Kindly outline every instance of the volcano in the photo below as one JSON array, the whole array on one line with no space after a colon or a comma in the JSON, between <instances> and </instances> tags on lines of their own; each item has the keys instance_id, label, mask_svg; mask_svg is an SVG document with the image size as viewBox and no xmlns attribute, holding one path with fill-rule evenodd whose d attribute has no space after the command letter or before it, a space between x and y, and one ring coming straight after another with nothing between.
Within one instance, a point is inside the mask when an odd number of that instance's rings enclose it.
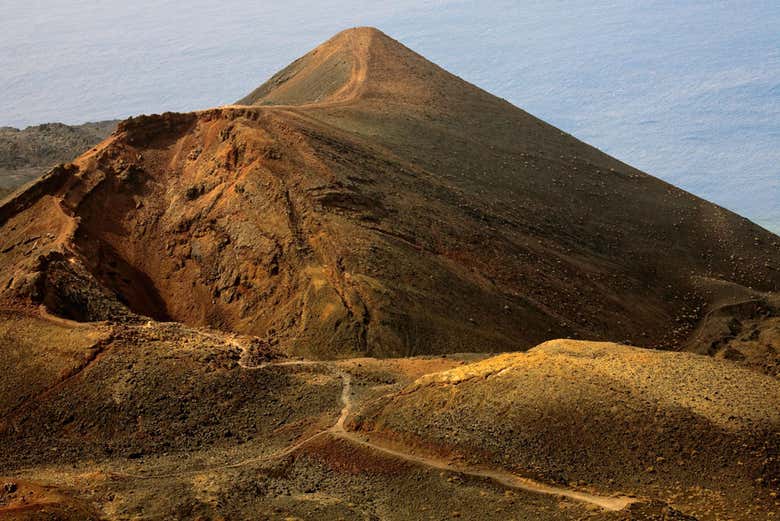
<instances>
[{"instance_id":1,"label":"volcano","mask_svg":"<svg viewBox=\"0 0 780 521\"><path fill-rule=\"evenodd\" d=\"M419 518L648 520L757 519L777 514L780 344L780 238L743 218L629 166L436 66L375 28L357 28L342 32L294 62L235 104L196 112L138 116L121 122L112 135L70 163L60 165L0 205L0 447L1 516L56 511L62 519L415 519Z\"/></svg>"},{"instance_id":2,"label":"volcano","mask_svg":"<svg viewBox=\"0 0 780 521\"><path fill-rule=\"evenodd\" d=\"M2 207L2 297L44 302L53 313L80 320L106 319L129 313L249 334L286 344L292 351L322 358L358 353L382 356L481 350L498 351L525 349L547 339L563 337L626 341L647 346L679 346L706 310L712 285L727 282L761 291L776 291L780 282L778 237L742 218L625 165L515 107L446 72L377 30L361 28L344 31L284 69L237 104L195 113L136 117L123 122L113 136L69 165L63 166ZM20 243L33 234L40 236L32 253Z\"/></svg>"}]
</instances>

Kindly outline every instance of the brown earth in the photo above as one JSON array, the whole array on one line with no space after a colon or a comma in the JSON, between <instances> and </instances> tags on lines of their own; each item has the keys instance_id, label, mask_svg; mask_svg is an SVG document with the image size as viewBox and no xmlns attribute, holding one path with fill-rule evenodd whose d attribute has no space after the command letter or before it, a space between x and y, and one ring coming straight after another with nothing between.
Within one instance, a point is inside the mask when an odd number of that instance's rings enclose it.
<instances>
[{"instance_id":1,"label":"brown earth","mask_svg":"<svg viewBox=\"0 0 780 521\"><path fill-rule=\"evenodd\" d=\"M764 293L740 286L723 282L703 281L702 285L707 288L706 292L713 303L690 337L681 348L685 350L728 360L775 377L780 376L780 296L776 293Z\"/></svg>"},{"instance_id":2,"label":"brown earth","mask_svg":"<svg viewBox=\"0 0 780 521\"><path fill-rule=\"evenodd\" d=\"M292 351L316 357L518 350L557 336L626 341L647 346L680 347L710 305L698 280L723 281L769 293L780 285L780 239L744 219L627 166L440 69L374 29L356 29L341 33L273 78L238 105L194 113L139 117L122 122L111 138L0 207L3 297L45 303L53 313L78 319L103 319L126 315L124 307L142 315L272 338Z\"/></svg>"},{"instance_id":3,"label":"brown earth","mask_svg":"<svg viewBox=\"0 0 780 521\"><path fill-rule=\"evenodd\" d=\"M21 480L0 478L0 518L6 520L26 521L67 520L98 521L100 517L89 504L71 497L66 491L62 491L52 486L45 486Z\"/></svg>"},{"instance_id":4,"label":"brown earth","mask_svg":"<svg viewBox=\"0 0 780 521\"><path fill-rule=\"evenodd\" d=\"M440 454L467 464L506 468L547 481L662 499L700 518L764 519L778 514L778 505L772 494L780 484L780 409L780 382L727 361L683 353L667 353L612 344L558 340L542 344L525 353L507 354L443 372L424 376L402 390L371 401L353 417L349 429L365 433L378 442L408 447L430 454Z\"/></svg>"},{"instance_id":5,"label":"brown earth","mask_svg":"<svg viewBox=\"0 0 780 521\"><path fill-rule=\"evenodd\" d=\"M442 70L377 30L363 28L344 31L279 73L238 104L194 113L142 116L122 122L108 139L0 203L0 473L35 495L21 511L17 497L0 496L0 518L88 519L366 519L702 520L771 518L778 511L778 302L780 238L734 214L637 171ZM556 341L522 352L488 358L489 353L524 350L557 336L617 341L680 352L646 350L613 343Z\"/></svg>"},{"instance_id":6,"label":"brown earth","mask_svg":"<svg viewBox=\"0 0 780 521\"><path fill-rule=\"evenodd\" d=\"M12 389L0 393L3 423L0 427L0 466L8 483L29 483L59 497L27 496L23 517L9 499L15 518L0 508L0 519L35 519L40 508L50 512L57 501L86 508L99 519L386 519L497 518L541 519L648 520L671 511L669 519L687 519L653 488L625 487L640 498L624 498L618 484L540 481L535 471L501 461L492 467L469 467L461 458L370 438L351 431L354 413L407 388L418 378L437 378L439 371L470 371L478 355L392 359L356 359L334 362L291 360L253 338L154 322L135 325L81 324L21 310L4 316L6 326L15 325L13 336L0 335L2 352L22 345L29 355L12 362L19 374L4 372L4 378L17 378L15 390L34 385L36 391L20 398ZM57 507L57 519L87 519L82 511ZM51 365L61 370L58 376L32 370ZM36 343L37 331L50 331ZM95 344L78 343L80 334ZM73 338L69 345L57 339Z\"/></svg>"}]
</instances>

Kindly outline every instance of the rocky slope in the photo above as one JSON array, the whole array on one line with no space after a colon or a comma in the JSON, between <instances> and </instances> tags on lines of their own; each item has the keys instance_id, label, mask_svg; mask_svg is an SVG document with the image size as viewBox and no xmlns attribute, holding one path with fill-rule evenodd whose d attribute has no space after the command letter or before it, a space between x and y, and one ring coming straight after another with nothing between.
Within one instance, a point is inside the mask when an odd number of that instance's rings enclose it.
<instances>
[{"instance_id":1,"label":"rocky slope","mask_svg":"<svg viewBox=\"0 0 780 521\"><path fill-rule=\"evenodd\" d=\"M780 296L776 293L765 293L741 286L721 282L715 283L711 281L702 281L710 301L718 303L711 306L690 337L683 346L684 350L728 360L775 377L780 376Z\"/></svg>"},{"instance_id":2,"label":"rocky slope","mask_svg":"<svg viewBox=\"0 0 780 521\"><path fill-rule=\"evenodd\" d=\"M698 520L767 518L777 514L778 447L778 380L724 361L687 353L667 353L611 344L555 340L524 353L488 358L472 355L319 362L288 358L254 338L154 322L136 324L83 324L22 311L4 312L0 341L5 367L0 376L0 444L10 449L0 453L1 482L0 513L24 504L27 515L60 506L62 519L84 519L89 510L102 518L195 519L390 519L447 518L484 519Z\"/></svg>"},{"instance_id":3,"label":"rocky slope","mask_svg":"<svg viewBox=\"0 0 780 521\"><path fill-rule=\"evenodd\" d=\"M376 399L353 417L352 429L367 433L371 438L478 465L503 466L547 481L592 486L600 490L659 497L698 517L720 516L749 519L778 515L772 493L780 484L780 461L777 451L780 428L780 382L725 361L683 353L667 353L612 344L556 340L538 346L523 354L508 354L423 377L401 391Z\"/></svg>"},{"instance_id":4,"label":"rocky slope","mask_svg":"<svg viewBox=\"0 0 780 521\"><path fill-rule=\"evenodd\" d=\"M0 519L125 519L505 519L622 521L754 519L778 515L777 289L780 282L778 237L729 212L633 169L451 75L373 28L346 30L280 72L238 104L187 114L144 115L121 122L111 137L0 202L0 476ZM688 352L633 348L623 344L557 340L524 352L488 357L496 351L521 351L554 337L603 339Z\"/></svg>"},{"instance_id":5,"label":"rocky slope","mask_svg":"<svg viewBox=\"0 0 780 521\"><path fill-rule=\"evenodd\" d=\"M84 320L123 316L122 307L147 316L253 334L282 343L293 351L323 358L358 353L385 355L527 348L545 339L566 336L629 341L648 346L679 346L711 304L692 278L703 277L774 292L780 283L778 238L748 221L627 166L440 69L377 30L357 29L343 32L275 76L238 105L194 113L138 117L121 123L113 137L0 208L3 230L0 285L5 299L44 302L56 313ZM39 234L31 248L21 244Z\"/></svg>"},{"instance_id":6,"label":"rocky slope","mask_svg":"<svg viewBox=\"0 0 780 521\"><path fill-rule=\"evenodd\" d=\"M0 519L43 519L56 513L58 519L361 519L463 518L485 520L503 518L551 520L588 519L601 521L670 519L689 520L683 509L696 505L638 480L605 481L608 471L623 476L624 467L571 468L571 479L561 479L563 461L548 461L554 479L537 468L525 468L523 459L500 458L489 467L467 467L470 462L409 439L406 445L367 433L367 416L380 409L385 416L401 417L382 405L416 397L421 382L442 380L442 374L477 374L484 364L502 363L472 355L394 359L361 359L327 362L288 359L256 339L150 321L142 324L84 324L24 311L3 313L0 349L7 354L0 377L0 444L8 449L0 452ZM431 425L443 425L442 419L462 415L449 432L458 436L473 418L455 404L424 412ZM738 504L752 509L750 491L738 477L754 470L754 459L746 459L746 471L728 468L718 474L739 486ZM474 434L486 436L480 445L489 451L504 422L514 422L516 416L503 414L500 421L486 410L499 430ZM746 420L775 421L760 408L745 415L740 401L734 408L737 426ZM635 436L638 425L624 422L606 430L609 435ZM502 440L512 456L522 451L514 435ZM577 448L604 451L590 438L581 438ZM420 415L404 423L409 430L418 430ZM705 453L685 457L707 464ZM598 428L597 418L585 417L584 424ZM576 454L578 449L559 447L562 454ZM688 419L678 414L666 423ZM711 496L706 488L696 498ZM463 390L473 400L479 395Z\"/></svg>"},{"instance_id":7,"label":"rocky slope","mask_svg":"<svg viewBox=\"0 0 780 521\"><path fill-rule=\"evenodd\" d=\"M19 129L8 127L0 127L0 197L3 197L18 187L40 176L56 164L69 161L104 139L114 130L118 121L103 121L78 125L67 125L59 123L51 123Z\"/></svg>"}]
</instances>

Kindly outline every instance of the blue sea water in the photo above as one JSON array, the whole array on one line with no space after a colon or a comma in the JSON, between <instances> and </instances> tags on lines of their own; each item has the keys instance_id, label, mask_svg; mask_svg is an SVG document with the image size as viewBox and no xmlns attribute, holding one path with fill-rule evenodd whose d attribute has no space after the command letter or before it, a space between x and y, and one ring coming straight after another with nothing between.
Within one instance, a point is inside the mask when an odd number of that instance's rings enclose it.
<instances>
[{"instance_id":1,"label":"blue sea water","mask_svg":"<svg viewBox=\"0 0 780 521\"><path fill-rule=\"evenodd\" d=\"M183 111L229 103L243 96L284 65L342 29L359 25L374 25L449 70L631 164L741 214L774 231L780 233L780 3L775 0L647 0L524 0L462 0L371 2L352 0L305 2L170 0L0 0L0 125L22 126L52 121L74 123L170 110Z\"/></svg>"}]
</instances>

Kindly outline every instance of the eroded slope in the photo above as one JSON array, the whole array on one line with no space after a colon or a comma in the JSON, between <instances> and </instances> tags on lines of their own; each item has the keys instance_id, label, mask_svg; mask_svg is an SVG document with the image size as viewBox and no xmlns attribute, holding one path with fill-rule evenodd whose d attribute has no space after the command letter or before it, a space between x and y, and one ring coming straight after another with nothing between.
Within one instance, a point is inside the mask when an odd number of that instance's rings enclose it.
<instances>
[{"instance_id":1,"label":"eroded slope","mask_svg":"<svg viewBox=\"0 0 780 521\"><path fill-rule=\"evenodd\" d=\"M0 241L0 284L5 302L45 303L52 312L78 320L131 319L134 314L256 335L294 352L320 357L515 350L555 337L625 340L648 346L679 347L714 303L696 281L705 278L765 292L775 292L780 282L778 238L745 220L620 163L439 68L376 30L354 29L337 35L242 101L255 105L135 118L122 123L111 138L70 165L60 167L0 208L4 232Z\"/></svg>"}]
</instances>

